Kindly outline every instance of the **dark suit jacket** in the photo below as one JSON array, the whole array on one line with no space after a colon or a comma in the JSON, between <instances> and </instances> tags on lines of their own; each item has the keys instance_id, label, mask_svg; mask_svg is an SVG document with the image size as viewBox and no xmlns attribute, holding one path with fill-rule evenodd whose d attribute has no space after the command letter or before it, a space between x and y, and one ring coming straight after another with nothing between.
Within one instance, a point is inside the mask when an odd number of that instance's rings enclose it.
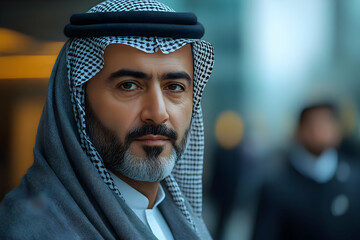
<instances>
[{"instance_id":1,"label":"dark suit jacket","mask_svg":"<svg viewBox=\"0 0 360 240\"><path fill-rule=\"evenodd\" d=\"M339 154L339 161L346 161L349 165L351 170L348 179L344 182L339 181L335 175L329 182L321 184L303 176L287 161L283 170L275 179L264 184L260 197L256 220L255 222L253 240L270 240L315 239L319 240L324 239L329 240L360 239L360 169L358 163ZM336 216L333 213L334 201L338 196L342 196L339 204L343 207L347 209L344 214ZM347 205L344 196L348 200Z\"/></svg>"}]
</instances>

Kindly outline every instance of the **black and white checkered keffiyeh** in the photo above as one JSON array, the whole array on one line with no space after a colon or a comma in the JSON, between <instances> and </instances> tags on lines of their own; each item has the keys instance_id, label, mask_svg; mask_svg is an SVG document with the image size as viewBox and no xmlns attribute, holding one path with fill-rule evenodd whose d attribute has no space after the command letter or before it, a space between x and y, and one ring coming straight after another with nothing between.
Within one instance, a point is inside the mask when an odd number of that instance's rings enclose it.
<instances>
[{"instance_id":1,"label":"black and white checkered keffiyeh","mask_svg":"<svg viewBox=\"0 0 360 240\"><path fill-rule=\"evenodd\" d=\"M104 64L104 59L103 59L105 48L110 44L116 43L128 45L148 53L154 53L159 49L166 54L177 50L186 44L191 43L193 52L194 64L193 107L192 121L187 146L184 153L172 172L172 174L165 179L166 186L171 194L174 201L189 222L194 226L194 224L186 207L184 202L186 198L192 207L195 213L200 217L202 208L202 180L203 164L204 136L202 114L200 103L202 93L211 73L214 61L213 49L210 43L197 39L177 39L153 37L123 37L111 36L109 37L74 38L71 42L67 55L68 76L70 80L70 88L73 105L73 108L82 146L103 179L110 189L117 193L121 197L119 189L115 186L111 177L104 165L99 154L90 139L86 131L85 110L85 91L84 84L101 70ZM175 12L171 8L154 0L108 0L97 5L89 10L89 12L139 11L160 11Z\"/></svg>"}]
</instances>

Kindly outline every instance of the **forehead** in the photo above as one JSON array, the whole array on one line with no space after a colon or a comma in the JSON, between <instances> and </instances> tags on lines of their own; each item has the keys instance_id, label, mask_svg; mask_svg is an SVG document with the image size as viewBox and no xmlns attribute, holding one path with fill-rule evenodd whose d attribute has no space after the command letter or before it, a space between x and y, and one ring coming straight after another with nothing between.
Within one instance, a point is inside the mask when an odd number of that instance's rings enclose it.
<instances>
[{"instance_id":1,"label":"forehead","mask_svg":"<svg viewBox=\"0 0 360 240\"><path fill-rule=\"evenodd\" d=\"M334 120L336 119L335 114L332 109L324 107L320 107L322 108L316 108L307 110L304 115L303 118L303 122L306 123L314 123L321 122L329 120Z\"/></svg>"},{"instance_id":2,"label":"forehead","mask_svg":"<svg viewBox=\"0 0 360 240\"><path fill-rule=\"evenodd\" d=\"M127 45L121 44L111 44L106 47L104 55L104 64L103 71L111 71L118 70L121 68L127 68L139 70L146 72L151 72L156 71L163 72L180 71L184 71L192 76L193 72L193 58L192 54L191 45L187 44L179 49L171 53L165 54L159 50L154 53L147 53L142 51L138 49Z\"/></svg>"}]
</instances>

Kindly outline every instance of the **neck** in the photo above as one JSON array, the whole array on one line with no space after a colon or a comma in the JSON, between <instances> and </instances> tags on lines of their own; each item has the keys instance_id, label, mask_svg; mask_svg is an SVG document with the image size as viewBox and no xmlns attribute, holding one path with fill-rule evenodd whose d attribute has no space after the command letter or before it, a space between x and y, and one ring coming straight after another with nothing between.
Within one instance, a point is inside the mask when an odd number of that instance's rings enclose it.
<instances>
[{"instance_id":1,"label":"neck","mask_svg":"<svg viewBox=\"0 0 360 240\"><path fill-rule=\"evenodd\" d=\"M159 187L159 182L148 182L138 181L134 180L122 175L116 171L112 171L115 175L125 182L130 186L148 198L149 202L148 209L152 209L155 203L157 194Z\"/></svg>"},{"instance_id":2,"label":"neck","mask_svg":"<svg viewBox=\"0 0 360 240\"><path fill-rule=\"evenodd\" d=\"M308 152L315 156L316 157L322 156L321 155L324 151L326 149L318 149L310 148L306 148Z\"/></svg>"}]
</instances>

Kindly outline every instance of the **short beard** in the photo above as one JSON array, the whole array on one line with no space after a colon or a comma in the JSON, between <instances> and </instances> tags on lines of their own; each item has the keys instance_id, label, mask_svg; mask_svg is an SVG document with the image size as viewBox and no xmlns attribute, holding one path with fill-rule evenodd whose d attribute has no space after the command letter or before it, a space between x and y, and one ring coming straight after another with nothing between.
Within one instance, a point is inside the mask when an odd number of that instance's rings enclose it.
<instances>
[{"instance_id":1,"label":"short beard","mask_svg":"<svg viewBox=\"0 0 360 240\"><path fill-rule=\"evenodd\" d=\"M127 135L124 144L119 140L115 132L105 127L95 115L90 106L86 100L86 109L87 113L86 120L88 127L88 132L106 167L110 168L124 176L137 181L154 182L160 181L170 175L176 163L181 156L185 149L189 129L186 130L184 136L178 145L175 143L178 137L177 133L173 129L169 129L165 124L157 125L144 125L138 128L131 130ZM144 146L143 148L146 154L146 157L139 157L132 154L130 150L130 144L137 138L148 134L161 135L168 137L172 144L172 150L169 156L159 157L163 150L163 147L159 146Z\"/></svg>"}]
</instances>

